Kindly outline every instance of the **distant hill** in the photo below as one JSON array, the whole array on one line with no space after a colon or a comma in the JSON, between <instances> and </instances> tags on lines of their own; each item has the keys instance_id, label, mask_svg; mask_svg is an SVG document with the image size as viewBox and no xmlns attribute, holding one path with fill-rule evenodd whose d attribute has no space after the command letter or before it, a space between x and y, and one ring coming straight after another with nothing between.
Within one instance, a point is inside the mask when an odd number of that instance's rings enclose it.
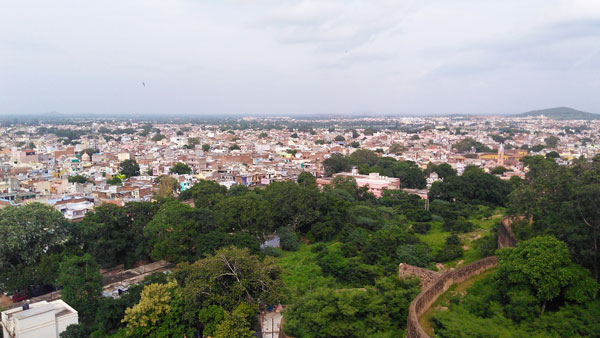
<instances>
[{"instance_id":1,"label":"distant hill","mask_svg":"<svg viewBox=\"0 0 600 338\"><path fill-rule=\"evenodd\" d=\"M535 110L519 114L513 115L511 116L518 117L529 117L543 115L550 119L559 120L593 120L600 119L600 114L596 114L587 112L580 111L572 108L566 107L559 107L555 108L551 108L547 109Z\"/></svg>"}]
</instances>

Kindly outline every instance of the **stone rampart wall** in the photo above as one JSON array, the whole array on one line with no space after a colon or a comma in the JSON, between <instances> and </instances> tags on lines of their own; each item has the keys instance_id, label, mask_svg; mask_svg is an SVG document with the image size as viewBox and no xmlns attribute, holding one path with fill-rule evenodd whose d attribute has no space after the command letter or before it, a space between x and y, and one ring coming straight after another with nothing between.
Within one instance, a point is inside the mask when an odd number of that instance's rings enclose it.
<instances>
[{"instance_id":1,"label":"stone rampart wall","mask_svg":"<svg viewBox=\"0 0 600 338\"><path fill-rule=\"evenodd\" d=\"M516 237L512 231L511 226L514 221L519 221L524 219L524 216L520 216L514 217L506 216L502 218L499 228L498 226L498 248L515 247L518 241Z\"/></svg>"},{"instance_id":2,"label":"stone rampart wall","mask_svg":"<svg viewBox=\"0 0 600 338\"><path fill-rule=\"evenodd\" d=\"M456 270L450 271L445 273L417 296L411 303L409 308L409 312L407 320L406 337L409 338L430 338L420 326L418 319L424 314L437 299L442 294L449 289L452 284L462 282L489 269L497 266L498 261L496 256L490 256L462 267Z\"/></svg>"},{"instance_id":3,"label":"stone rampart wall","mask_svg":"<svg viewBox=\"0 0 600 338\"><path fill-rule=\"evenodd\" d=\"M410 276L417 276L421 281L421 289L425 289L430 285L442 275L441 273L419 267L410 265L405 263L399 263L399 278L404 278Z\"/></svg>"}]
</instances>

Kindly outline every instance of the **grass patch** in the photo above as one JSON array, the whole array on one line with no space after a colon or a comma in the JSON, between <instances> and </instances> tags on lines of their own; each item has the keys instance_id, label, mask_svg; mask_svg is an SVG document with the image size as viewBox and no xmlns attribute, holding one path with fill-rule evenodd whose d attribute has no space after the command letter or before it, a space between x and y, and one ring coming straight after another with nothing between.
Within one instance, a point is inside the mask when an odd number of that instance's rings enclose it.
<instances>
[{"instance_id":1,"label":"grass patch","mask_svg":"<svg viewBox=\"0 0 600 338\"><path fill-rule=\"evenodd\" d=\"M418 318L419 323L422 328L429 336L433 337L435 334L430 320L433 313L437 311L441 311L440 307L447 307L451 298L460 293L463 293L475 283L485 277L496 272L497 268L492 268L461 283L453 284L448 290L438 297L438 298L426 312L422 316Z\"/></svg>"},{"instance_id":2,"label":"grass patch","mask_svg":"<svg viewBox=\"0 0 600 338\"><path fill-rule=\"evenodd\" d=\"M459 235L463 244L469 248L464 251L463 257L449 262L444 263L446 268L461 266L475 261L482 258L478 251L473 244L475 240L489 234L491 230L501 219L505 213L506 208L496 208L493 212L491 217L486 218L480 211L474 216L467 220L475 225L475 230ZM439 221L431 221L431 230L425 235L417 234L418 238L429 246L434 254L442 248L446 239L451 233L442 229L443 222ZM485 207L480 206L481 210Z\"/></svg>"},{"instance_id":3,"label":"grass patch","mask_svg":"<svg viewBox=\"0 0 600 338\"><path fill-rule=\"evenodd\" d=\"M305 245L307 244L301 244L298 250L292 252L284 251L282 256L278 258L278 264L284 271L282 278L285 285L284 294L288 297L287 301L291 302L297 297L304 295L307 292L322 286L326 287L335 288L340 286L332 276L324 276L316 260L316 254L310 250L315 244ZM335 246L336 243L329 243L329 247Z\"/></svg>"},{"instance_id":4,"label":"grass patch","mask_svg":"<svg viewBox=\"0 0 600 338\"><path fill-rule=\"evenodd\" d=\"M437 221L433 221L435 222L430 222L431 226L430 231L423 235L419 234L416 234L417 237L431 248L434 253L441 248L445 242L446 238L450 235L450 232L444 231L442 227L443 222Z\"/></svg>"}]
</instances>

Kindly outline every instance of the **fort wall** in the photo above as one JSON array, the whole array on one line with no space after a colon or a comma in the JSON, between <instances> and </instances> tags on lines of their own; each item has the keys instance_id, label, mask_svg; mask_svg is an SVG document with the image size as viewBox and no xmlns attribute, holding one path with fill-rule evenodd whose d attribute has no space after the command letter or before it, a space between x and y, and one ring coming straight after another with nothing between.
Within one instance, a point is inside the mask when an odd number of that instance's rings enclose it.
<instances>
[{"instance_id":1,"label":"fort wall","mask_svg":"<svg viewBox=\"0 0 600 338\"><path fill-rule=\"evenodd\" d=\"M442 294L449 289L452 284L462 282L491 268L496 267L498 261L496 256L490 256L462 267L456 270L446 272L428 287L419 294L410 304L406 330L406 338L429 338L419 324L419 317L424 314L437 299Z\"/></svg>"},{"instance_id":2,"label":"fort wall","mask_svg":"<svg viewBox=\"0 0 600 338\"><path fill-rule=\"evenodd\" d=\"M418 320L431 306L437 299L442 294L449 289L452 284L456 283L460 283L470 278L498 265L498 260L496 256L490 256L462 267L456 270L447 272L434 281L427 287L411 302L407 319L406 338L429 338L420 325ZM498 248L515 247L518 241L511 228L511 224L515 221L523 220L525 216L512 217L504 216L498 229Z\"/></svg>"}]
</instances>

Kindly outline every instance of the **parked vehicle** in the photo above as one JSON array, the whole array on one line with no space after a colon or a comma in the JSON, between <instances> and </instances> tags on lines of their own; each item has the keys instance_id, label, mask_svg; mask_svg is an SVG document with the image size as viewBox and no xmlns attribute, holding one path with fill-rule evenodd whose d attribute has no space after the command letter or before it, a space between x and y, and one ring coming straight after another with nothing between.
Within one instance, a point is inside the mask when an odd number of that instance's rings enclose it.
<instances>
[{"instance_id":1,"label":"parked vehicle","mask_svg":"<svg viewBox=\"0 0 600 338\"><path fill-rule=\"evenodd\" d=\"M56 289L51 285L38 285L40 286L36 286L32 287L30 296L33 297L37 297L54 291Z\"/></svg>"},{"instance_id":2,"label":"parked vehicle","mask_svg":"<svg viewBox=\"0 0 600 338\"><path fill-rule=\"evenodd\" d=\"M18 293L17 293L13 295L12 294L11 299L13 303L17 303L27 299L29 297L26 295L22 295Z\"/></svg>"}]
</instances>

